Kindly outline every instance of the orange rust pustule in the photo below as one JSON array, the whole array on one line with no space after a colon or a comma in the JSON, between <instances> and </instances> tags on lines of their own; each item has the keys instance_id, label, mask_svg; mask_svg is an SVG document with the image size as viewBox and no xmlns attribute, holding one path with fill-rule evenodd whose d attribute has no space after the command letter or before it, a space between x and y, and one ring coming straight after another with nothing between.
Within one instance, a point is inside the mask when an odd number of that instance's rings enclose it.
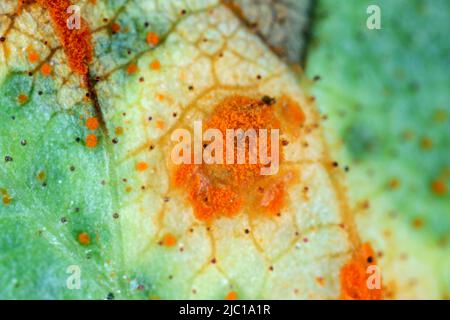
<instances>
[{"instance_id":1,"label":"orange rust pustule","mask_svg":"<svg viewBox=\"0 0 450 320\"><path fill-rule=\"evenodd\" d=\"M197 219L207 221L220 216L232 217L239 213L244 207L249 207L252 211L273 214L278 214L284 203L286 188L285 184L289 183L293 174L281 171L274 175L261 175L261 170L264 166L256 149L257 159L256 164L250 163L250 144L248 139L245 143L245 161L242 165L237 163L238 147L235 142L234 147L234 163L226 164L226 129L240 129L245 130L254 129L260 143L259 129L267 129L270 137L271 130L276 129L280 130L283 122L277 115L281 112L278 105L270 105L258 99L237 95L233 95L226 98L216 105L213 112L204 125L204 131L211 128L220 130L223 137L223 164L185 164L177 166L174 171L173 178L174 185L187 191L187 197L192 206ZM271 154L271 143L269 138L267 148L268 154ZM281 165L283 158L282 153L280 150L279 160Z\"/></svg>"},{"instance_id":2,"label":"orange rust pustule","mask_svg":"<svg viewBox=\"0 0 450 320\"><path fill-rule=\"evenodd\" d=\"M367 272L367 268L372 265L376 265L376 258L370 243L364 243L357 251L352 259L342 267L340 275L341 287L341 299L350 300L380 300L382 297L382 288L369 288L367 281L371 274Z\"/></svg>"},{"instance_id":3,"label":"orange rust pustule","mask_svg":"<svg viewBox=\"0 0 450 320\"><path fill-rule=\"evenodd\" d=\"M93 60L93 50L91 33L85 21L81 19L80 24L80 28L68 29L67 22L71 14L67 13L67 9L71 4L70 0L35 0L38 4L48 11L54 28L63 48L68 60L69 65L73 72L80 75L87 75L88 71L88 64Z\"/></svg>"}]
</instances>

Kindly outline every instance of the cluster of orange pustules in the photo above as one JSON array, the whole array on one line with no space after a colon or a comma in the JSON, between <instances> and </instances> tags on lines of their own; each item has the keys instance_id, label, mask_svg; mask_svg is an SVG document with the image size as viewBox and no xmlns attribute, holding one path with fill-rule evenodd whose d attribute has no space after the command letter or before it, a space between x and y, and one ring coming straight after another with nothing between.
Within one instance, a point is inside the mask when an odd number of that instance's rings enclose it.
<instances>
[{"instance_id":1,"label":"cluster of orange pustules","mask_svg":"<svg viewBox=\"0 0 450 320\"><path fill-rule=\"evenodd\" d=\"M257 155L256 165L249 162L250 147L247 140L245 147L245 164L237 164L237 144L234 144L234 153L235 161L231 164L227 164L224 158L222 164L186 164L178 166L175 171L174 178L175 185L187 190L189 200L193 207L195 216L201 220L209 220L214 217L221 216L235 216L245 205L256 206L256 210L274 214L279 212L283 203L285 195L285 177L276 176L261 176L261 170L264 165ZM227 129L240 129L244 130L253 129L259 134L259 129L280 129L283 121L280 121L281 107L278 103L273 105L266 103L261 100L243 96L233 95L225 99L215 106L213 114L207 120L205 129L214 128L220 130L225 140ZM269 154L271 145L269 138L267 148ZM224 140L224 154L227 154Z\"/></svg>"},{"instance_id":2,"label":"cluster of orange pustules","mask_svg":"<svg viewBox=\"0 0 450 320\"><path fill-rule=\"evenodd\" d=\"M377 273L377 269L370 270L369 267L376 266L376 259L375 254L370 244L364 243L357 251L351 260L345 264L341 271L341 298L348 300L378 300L382 298L381 279L381 274ZM379 287L377 287L377 277L380 277L378 283ZM373 278L372 282L369 277Z\"/></svg>"}]
</instances>

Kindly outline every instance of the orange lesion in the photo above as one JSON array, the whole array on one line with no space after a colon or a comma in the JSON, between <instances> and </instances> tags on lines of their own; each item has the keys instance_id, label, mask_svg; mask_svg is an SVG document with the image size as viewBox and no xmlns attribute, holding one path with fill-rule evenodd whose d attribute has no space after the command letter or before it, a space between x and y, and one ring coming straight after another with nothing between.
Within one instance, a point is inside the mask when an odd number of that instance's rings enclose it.
<instances>
[{"instance_id":1,"label":"orange lesion","mask_svg":"<svg viewBox=\"0 0 450 320\"><path fill-rule=\"evenodd\" d=\"M431 189L436 195L441 196L445 195L447 191L447 187L446 183L442 180L436 180L431 183Z\"/></svg>"},{"instance_id":2,"label":"orange lesion","mask_svg":"<svg viewBox=\"0 0 450 320\"><path fill-rule=\"evenodd\" d=\"M23 105L24 104L28 102L28 96L25 94L20 94L17 99L19 103Z\"/></svg>"},{"instance_id":3,"label":"orange lesion","mask_svg":"<svg viewBox=\"0 0 450 320\"><path fill-rule=\"evenodd\" d=\"M121 25L119 23L115 22L111 24L111 30L115 33L116 33L120 32L121 28Z\"/></svg>"},{"instance_id":4,"label":"orange lesion","mask_svg":"<svg viewBox=\"0 0 450 320\"><path fill-rule=\"evenodd\" d=\"M136 164L136 170L140 172L143 172L147 170L148 168L148 164L145 162L141 161Z\"/></svg>"},{"instance_id":5,"label":"orange lesion","mask_svg":"<svg viewBox=\"0 0 450 320\"><path fill-rule=\"evenodd\" d=\"M89 148L94 148L96 147L98 143L98 139L96 135L94 134L90 134L86 136L86 146Z\"/></svg>"},{"instance_id":6,"label":"orange lesion","mask_svg":"<svg viewBox=\"0 0 450 320\"><path fill-rule=\"evenodd\" d=\"M11 204L12 200L12 198L6 189L2 188L0 188L0 195L2 198L2 202L5 206Z\"/></svg>"},{"instance_id":7,"label":"orange lesion","mask_svg":"<svg viewBox=\"0 0 450 320\"><path fill-rule=\"evenodd\" d=\"M283 168L283 154L280 150L280 171L274 175L261 175L261 169L267 165L262 164L258 151L256 164L250 163L250 143L245 141L245 159L244 164L237 164L238 145L234 144L234 161L231 165L226 163L226 129L255 130L259 141L259 129L267 129L270 137L270 131L274 129L283 130L291 119L291 115L282 110L286 100L282 99L283 104L277 103L273 104L257 99L244 96L233 95L226 98L215 106L212 115L207 119L203 129L206 130L211 128L218 129L223 135L223 164L183 164L175 167L172 179L175 187L186 191L188 199L193 208L195 217L200 220L207 221L220 216L233 217L246 208L253 212L273 215L278 214L286 202L287 187L295 180L295 172ZM289 100L289 104L299 112L300 108L293 100ZM271 142L268 138L267 152L271 155ZM303 115L301 120L305 121ZM297 116L297 121L301 121Z\"/></svg>"},{"instance_id":8,"label":"orange lesion","mask_svg":"<svg viewBox=\"0 0 450 320\"><path fill-rule=\"evenodd\" d=\"M368 268L373 265L376 265L376 259L374 251L369 243L365 243L356 250L351 260L345 264L341 270L340 276L341 288L341 298L347 300L378 300L382 298L382 288L369 288L368 281L372 273L368 272Z\"/></svg>"},{"instance_id":9,"label":"orange lesion","mask_svg":"<svg viewBox=\"0 0 450 320\"><path fill-rule=\"evenodd\" d=\"M157 120L156 122L156 126L158 129L162 129L161 130L165 128L165 122L162 120Z\"/></svg>"},{"instance_id":10,"label":"orange lesion","mask_svg":"<svg viewBox=\"0 0 450 320\"><path fill-rule=\"evenodd\" d=\"M116 127L114 131L115 131L115 134L119 136L123 134L124 132L124 128L120 126Z\"/></svg>"},{"instance_id":11,"label":"orange lesion","mask_svg":"<svg viewBox=\"0 0 450 320\"><path fill-rule=\"evenodd\" d=\"M233 291L230 291L230 293L229 291L225 297L225 300L237 300L238 297L237 292Z\"/></svg>"},{"instance_id":12,"label":"orange lesion","mask_svg":"<svg viewBox=\"0 0 450 320\"><path fill-rule=\"evenodd\" d=\"M40 60L40 55L31 47L30 46L27 50L28 56L28 60L30 63L34 63Z\"/></svg>"},{"instance_id":13,"label":"orange lesion","mask_svg":"<svg viewBox=\"0 0 450 320\"><path fill-rule=\"evenodd\" d=\"M86 232L80 232L77 237L77 240L81 245L86 246L90 244L91 240L91 239L88 233Z\"/></svg>"},{"instance_id":14,"label":"orange lesion","mask_svg":"<svg viewBox=\"0 0 450 320\"><path fill-rule=\"evenodd\" d=\"M12 202L12 198L8 195L4 195L2 199L2 201L4 205L8 205Z\"/></svg>"},{"instance_id":15,"label":"orange lesion","mask_svg":"<svg viewBox=\"0 0 450 320\"><path fill-rule=\"evenodd\" d=\"M86 120L86 127L90 130L94 130L98 129L99 125L99 121L97 117L91 117Z\"/></svg>"},{"instance_id":16,"label":"orange lesion","mask_svg":"<svg viewBox=\"0 0 450 320\"><path fill-rule=\"evenodd\" d=\"M299 126L305 123L306 118L305 114L298 104L288 96L282 96L278 104L279 104L280 107L282 111L283 116L288 119L290 119L290 124L295 126Z\"/></svg>"},{"instance_id":17,"label":"orange lesion","mask_svg":"<svg viewBox=\"0 0 450 320\"><path fill-rule=\"evenodd\" d=\"M259 203L262 207L266 208L268 212L275 213L280 211L284 202L285 192L285 186L283 182L278 182L280 183L275 183L268 186L267 191L262 192L263 195Z\"/></svg>"},{"instance_id":18,"label":"orange lesion","mask_svg":"<svg viewBox=\"0 0 450 320\"><path fill-rule=\"evenodd\" d=\"M420 145L423 150L427 150L431 149L433 145L433 141L428 137L424 137L420 142Z\"/></svg>"},{"instance_id":19,"label":"orange lesion","mask_svg":"<svg viewBox=\"0 0 450 320\"><path fill-rule=\"evenodd\" d=\"M93 50L91 33L87 23L81 18L80 28L69 29L67 26L67 20L71 17L72 13L66 11L73 3L69 0L18 0L17 11L17 15L21 14L26 4L36 3L46 10L49 14L55 32L59 39L68 60L68 63L73 72L79 75L86 76L88 71L88 64L93 60ZM31 50L28 54L28 60L32 63L37 62L40 56ZM42 73L47 76L51 74L51 69L48 64L41 68Z\"/></svg>"},{"instance_id":20,"label":"orange lesion","mask_svg":"<svg viewBox=\"0 0 450 320\"><path fill-rule=\"evenodd\" d=\"M38 172L37 176L36 176L39 181L44 181L46 179L46 175L45 171L41 171L39 172Z\"/></svg>"},{"instance_id":21,"label":"orange lesion","mask_svg":"<svg viewBox=\"0 0 450 320\"><path fill-rule=\"evenodd\" d=\"M133 74L137 72L138 70L138 68L136 64L134 63L132 63L128 65L127 68L127 73L129 74Z\"/></svg>"},{"instance_id":22,"label":"orange lesion","mask_svg":"<svg viewBox=\"0 0 450 320\"><path fill-rule=\"evenodd\" d=\"M315 280L316 280L317 284L321 286L321 287L325 286L326 282L324 278L321 276L317 276Z\"/></svg>"},{"instance_id":23,"label":"orange lesion","mask_svg":"<svg viewBox=\"0 0 450 320\"><path fill-rule=\"evenodd\" d=\"M80 75L87 75L88 69L88 64L93 60L93 47L91 41L91 33L86 22L81 19L80 28L69 29L67 26L67 21L70 17L71 14L67 12L67 8L72 5L71 0L35 0L38 4L48 11L52 21L53 26L67 57L70 68L76 73Z\"/></svg>"},{"instance_id":24,"label":"orange lesion","mask_svg":"<svg viewBox=\"0 0 450 320\"><path fill-rule=\"evenodd\" d=\"M146 38L147 43L153 46L154 46L158 45L159 41L159 35L154 32L148 32Z\"/></svg>"},{"instance_id":25,"label":"orange lesion","mask_svg":"<svg viewBox=\"0 0 450 320\"><path fill-rule=\"evenodd\" d=\"M159 60L153 60L150 64L150 68L155 71L159 70L161 66L161 64Z\"/></svg>"},{"instance_id":26,"label":"orange lesion","mask_svg":"<svg viewBox=\"0 0 450 320\"><path fill-rule=\"evenodd\" d=\"M41 73L45 76L50 76L52 72L52 68L48 63L44 63L41 67Z\"/></svg>"},{"instance_id":27,"label":"orange lesion","mask_svg":"<svg viewBox=\"0 0 450 320\"><path fill-rule=\"evenodd\" d=\"M400 181L396 178L392 178L389 182L389 187L394 190L395 189L397 189L400 185Z\"/></svg>"},{"instance_id":28,"label":"orange lesion","mask_svg":"<svg viewBox=\"0 0 450 320\"><path fill-rule=\"evenodd\" d=\"M166 247L171 247L175 246L177 242L177 238L172 234L170 233L168 233L164 235L162 239L161 244Z\"/></svg>"}]
</instances>

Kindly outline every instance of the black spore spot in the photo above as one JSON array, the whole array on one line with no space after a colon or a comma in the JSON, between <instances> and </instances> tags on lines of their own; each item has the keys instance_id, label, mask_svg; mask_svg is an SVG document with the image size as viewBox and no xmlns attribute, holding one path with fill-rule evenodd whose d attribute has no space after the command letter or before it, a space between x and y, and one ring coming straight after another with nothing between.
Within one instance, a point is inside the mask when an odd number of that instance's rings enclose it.
<instances>
[{"instance_id":1,"label":"black spore spot","mask_svg":"<svg viewBox=\"0 0 450 320\"><path fill-rule=\"evenodd\" d=\"M264 104L268 105L272 105L274 104L276 100L274 98L267 96L263 96L262 99L261 99Z\"/></svg>"}]
</instances>

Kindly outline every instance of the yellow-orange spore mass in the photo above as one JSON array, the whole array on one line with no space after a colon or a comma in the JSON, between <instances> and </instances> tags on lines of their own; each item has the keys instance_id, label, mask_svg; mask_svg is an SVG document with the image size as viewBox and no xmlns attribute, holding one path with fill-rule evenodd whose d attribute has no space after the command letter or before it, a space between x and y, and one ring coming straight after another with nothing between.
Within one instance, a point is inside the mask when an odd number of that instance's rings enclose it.
<instances>
[{"instance_id":1,"label":"yellow-orange spore mass","mask_svg":"<svg viewBox=\"0 0 450 320\"><path fill-rule=\"evenodd\" d=\"M52 70L51 66L48 63L44 63L41 67L41 73L45 76L47 76L51 75Z\"/></svg>"},{"instance_id":2,"label":"yellow-orange spore mass","mask_svg":"<svg viewBox=\"0 0 450 320\"><path fill-rule=\"evenodd\" d=\"M11 203L12 199L9 195L5 195L5 197L4 195L2 201L4 205L9 205Z\"/></svg>"},{"instance_id":3,"label":"yellow-orange spore mass","mask_svg":"<svg viewBox=\"0 0 450 320\"><path fill-rule=\"evenodd\" d=\"M19 100L17 101L21 104L25 104L28 100L28 96L24 94L20 94L17 99Z\"/></svg>"},{"instance_id":4,"label":"yellow-orange spore mass","mask_svg":"<svg viewBox=\"0 0 450 320\"><path fill-rule=\"evenodd\" d=\"M111 26L111 30L116 33L120 32L121 28L120 24L116 23L113 23Z\"/></svg>"},{"instance_id":5,"label":"yellow-orange spore mass","mask_svg":"<svg viewBox=\"0 0 450 320\"><path fill-rule=\"evenodd\" d=\"M133 74L137 72L138 70L138 68L136 64L132 63L129 65L128 65L127 69L127 73L129 74Z\"/></svg>"},{"instance_id":6,"label":"yellow-orange spore mass","mask_svg":"<svg viewBox=\"0 0 450 320\"><path fill-rule=\"evenodd\" d=\"M237 300L237 296L238 297L236 292L235 291L231 291L230 293L229 291L225 297L225 300Z\"/></svg>"},{"instance_id":7,"label":"yellow-orange spore mass","mask_svg":"<svg viewBox=\"0 0 450 320\"><path fill-rule=\"evenodd\" d=\"M77 239L80 244L85 246L90 244L90 238L89 234L85 232L82 232L78 234Z\"/></svg>"},{"instance_id":8,"label":"yellow-orange spore mass","mask_svg":"<svg viewBox=\"0 0 450 320\"><path fill-rule=\"evenodd\" d=\"M162 244L167 247L172 247L176 245L177 240L175 236L169 233L167 234L165 234L162 240Z\"/></svg>"},{"instance_id":9,"label":"yellow-orange spore mass","mask_svg":"<svg viewBox=\"0 0 450 320\"><path fill-rule=\"evenodd\" d=\"M86 146L89 148L95 148L97 146L98 140L96 135L94 134L90 134L86 136Z\"/></svg>"},{"instance_id":10,"label":"yellow-orange spore mass","mask_svg":"<svg viewBox=\"0 0 450 320\"><path fill-rule=\"evenodd\" d=\"M368 267L372 265L376 265L376 258L370 243L364 243L357 251L353 258L346 264L345 264L341 270L340 278L341 282L341 298L347 300L379 300L382 296L382 292L381 288L370 288L368 285L368 276L378 276L373 274L373 272L368 272Z\"/></svg>"},{"instance_id":11,"label":"yellow-orange spore mass","mask_svg":"<svg viewBox=\"0 0 450 320\"><path fill-rule=\"evenodd\" d=\"M80 75L87 75L88 65L92 60L93 56L93 49L91 41L91 34L86 22L81 19L80 28L69 29L66 22L71 18L71 14L66 11L72 4L70 0L36 0L37 3L47 10L50 16L53 26L67 57L70 68L76 73ZM43 74L48 75L44 71Z\"/></svg>"},{"instance_id":12,"label":"yellow-orange spore mass","mask_svg":"<svg viewBox=\"0 0 450 320\"><path fill-rule=\"evenodd\" d=\"M7 190L2 188L0 188L0 195L3 196L2 199L3 197L2 201L4 205L8 205L11 204L12 200L11 196L9 195Z\"/></svg>"},{"instance_id":13,"label":"yellow-orange spore mass","mask_svg":"<svg viewBox=\"0 0 450 320\"><path fill-rule=\"evenodd\" d=\"M86 120L86 127L90 130L94 130L98 129L99 125L99 122L97 118L95 117L91 117Z\"/></svg>"},{"instance_id":14,"label":"yellow-orange spore mass","mask_svg":"<svg viewBox=\"0 0 450 320\"><path fill-rule=\"evenodd\" d=\"M432 190L435 194L440 196L445 195L446 191L447 193L447 188L446 183L440 180L435 180L437 181L433 181L431 185Z\"/></svg>"},{"instance_id":15,"label":"yellow-orange spore mass","mask_svg":"<svg viewBox=\"0 0 450 320\"><path fill-rule=\"evenodd\" d=\"M136 170L142 172L147 170L148 168L148 164L145 162L138 162L136 165Z\"/></svg>"},{"instance_id":16,"label":"yellow-orange spore mass","mask_svg":"<svg viewBox=\"0 0 450 320\"><path fill-rule=\"evenodd\" d=\"M156 70L155 71L160 69L161 65L160 61L158 60L153 60L150 65L150 67L152 70Z\"/></svg>"},{"instance_id":17,"label":"yellow-orange spore mass","mask_svg":"<svg viewBox=\"0 0 450 320\"><path fill-rule=\"evenodd\" d=\"M28 54L28 60L32 63L34 63L38 61L39 59L39 54L33 51L30 51Z\"/></svg>"},{"instance_id":18,"label":"yellow-orange spore mass","mask_svg":"<svg viewBox=\"0 0 450 320\"><path fill-rule=\"evenodd\" d=\"M284 174L268 175L262 175L261 170L264 166L259 156L258 150L254 150L257 157L256 164L250 164L250 143L246 139L245 146L245 159L244 164L238 164L237 158L238 154L238 143L234 142L234 162L227 164L226 159L227 150L226 143L226 129L256 130L258 145L260 141L259 129L268 129L267 154L271 154L270 134L272 129L280 129L282 123L276 115L281 113L279 105L269 105L261 100L243 96L235 95L226 98L215 106L213 114L207 119L203 129L205 131L210 128L218 129L222 133L223 139L223 164L185 164L177 167L173 176L175 186L187 191L187 197L192 206L197 219L207 221L220 216L232 217L239 213L244 207L249 207L252 211L273 214L279 213L285 198L285 184L289 181ZM283 160L281 150L279 155L280 164Z\"/></svg>"},{"instance_id":19,"label":"yellow-orange spore mass","mask_svg":"<svg viewBox=\"0 0 450 320\"><path fill-rule=\"evenodd\" d=\"M148 44L155 46L159 43L159 36L154 32L149 32L148 34L147 32L146 40Z\"/></svg>"},{"instance_id":20,"label":"yellow-orange spore mass","mask_svg":"<svg viewBox=\"0 0 450 320\"><path fill-rule=\"evenodd\" d=\"M299 126L303 124L305 122L306 118L305 114L301 108L299 108L298 104L290 98L286 96L282 96L278 104L280 106L283 116L290 120L290 124L295 126Z\"/></svg>"}]
</instances>

